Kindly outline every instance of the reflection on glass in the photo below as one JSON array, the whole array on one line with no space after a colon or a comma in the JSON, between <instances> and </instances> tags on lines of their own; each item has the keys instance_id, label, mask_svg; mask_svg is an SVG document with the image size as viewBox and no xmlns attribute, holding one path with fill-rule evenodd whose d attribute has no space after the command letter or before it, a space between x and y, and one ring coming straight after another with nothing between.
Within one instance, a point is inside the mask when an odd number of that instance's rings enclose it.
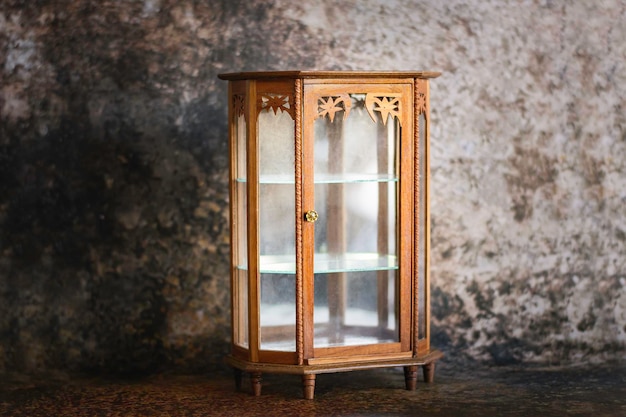
<instances>
[{"instance_id":1,"label":"reflection on glass","mask_svg":"<svg viewBox=\"0 0 626 417\"><path fill-rule=\"evenodd\" d=\"M246 182L235 182L235 188L236 194L235 198L237 199L235 225L236 229L238 247L236 251L236 265L240 268L247 268L247 203Z\"/></svg>"},{"instance_id":2,"label":"reflection on glass","mask_svg":"<svg viewBox=\"0 0 626 417\"><path fill-rule=\"evenodd\" d=\"M294 275L274 274L261 274L261 308L260 325L261 349L266 350L295 351L295 325L296 321L295 312L295 286Z\"/></svg>"},{"instance_id":3,"label":"reflection on glass","mask_svg":"<svg viewBox=\"0 0 626 417\"><path fill-rule=\"evenodd\" d=\"M240 181L246 181L246 173L247 165L246 167L247 155L246 130L246 123L245 119L243 115L238 115L235 130L236 130L235 134L237 139L236 142L237 151L236 152L237 157L235 170L237 179Z\"/></svg>"},{"instance_id":4,"label":"reflection on glass","mask_svg":"<svg viewBox=\"0 0 626 417\"><path fill-rule=\"evenodd\" d=\"M314 320L315 324L314 343L315 348L326 347L398 342L399 338L396 308L396 291L381 291L382 288L392 289L396 287L396 270L383 272L367 271L346 273L316 274L314 283L315 289Z\"/></svg>"},{"instance_id":5,"label":"reflection on glass","mask_svg":"<svg viewBox=\"0 0 626 417\"><path fill-rule=\"evenodd\" d=\"M335 183L327 184L316 184L315 189L315 204L319 217L315 227L315 242L316 254L328 253L335 254L366 253L379 254L383 256L396 255L396 231L394 225L396 214L396 182L355 182L339 184ZM386 198L381 209L379 193L382 189ZM344 220L342 225L336 225L337 216L341 216ZM342 194L349 197L339 198L329 198L329 196ZM331 241L330 239L341 239L343 242ZM383 251L379 252L380 246L385 246ZM382 233L382 228L387 229L386 233ZM338 237L338 230L342 236Z\"/></svg>"},{"instance_id":6,"label":"reflection on glass","mask_svg":"<svg viewBox=\"0 0 626 417\"><path fill-rule=\"evenodd\" d=\"M247 185L246 179L247 161L246 123L244 115L237 116L236 131L236 153L237 157L235 169L237 180L235 183L235 201L232 205L236 208L235 219L236 223L235 225L237 236L238 247L236 251L236 265L243 268L247 266Z\"/></svg>"},{"instance_id":7,"label":"reflection on glass","mask_svg":"<svg viewBox=\"0 0 626 417\"><path fill-rule=\"evenodd\" d=\"M293 184L289 185L261 184L259 187L259 205L260 253L262 257L273 256L281 256L289 259L283 259L283 262L289 262L295 265L295 230L293 217L295 212L294 189Z\"/></svg>"},{"instance_id":8,"label":"reflection on glass","mask_svg":"<svg viewBox=\"0 0 626 417\"><path fill-rule=\"evenodd\" d=\"M245 348L248 348L249 344L248 331L248 276L247 271L238 269L236 275L234 298L234 308L237 313L235 316L235 320L237 320L237 325L233 327L235 332L234 339L236 344Z\"/></svg>"}]
</instances>

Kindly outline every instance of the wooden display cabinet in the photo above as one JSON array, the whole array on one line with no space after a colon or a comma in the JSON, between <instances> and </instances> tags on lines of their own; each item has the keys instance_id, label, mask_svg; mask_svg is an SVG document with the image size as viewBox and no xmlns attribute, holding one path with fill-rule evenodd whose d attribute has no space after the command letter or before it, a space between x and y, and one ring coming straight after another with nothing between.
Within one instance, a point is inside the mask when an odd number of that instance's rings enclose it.
<instances>
[{"instance_id":1,"label":"wooden display cabinet","mask_svg":"<svg viewBox=\"0 0 626 417\"><path fill-rule=\"evenodd\" d=\"M429 93L428 80L440 74L433 72L282 71L221 74L220 78L228 81L230 155L232 330L232 353L225 359L235 370L237 388L241 387L242 372L250 373L254 395L260 395L262 373L301 374L305 398L313 399L316 374L384 367L404 367L406 388L415 390L418 366L423 368L425 382L433 381L435 361L443 356L439 351L431 349L429 339Z\"/></svg>"}]
</instances>

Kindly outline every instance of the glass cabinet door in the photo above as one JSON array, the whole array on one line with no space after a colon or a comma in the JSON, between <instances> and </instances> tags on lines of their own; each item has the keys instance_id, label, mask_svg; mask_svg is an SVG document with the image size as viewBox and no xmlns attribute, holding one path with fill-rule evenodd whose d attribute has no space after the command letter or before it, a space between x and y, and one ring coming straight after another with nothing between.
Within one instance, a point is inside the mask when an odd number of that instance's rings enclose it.
<instances>
[{"instance_id":1,"label":"glass cabinet door","mask_svg":"<svg viewBox=\"0 0 626 417\"><path fill-rule=\"evenodd\" d=\"M410 109L410 86L403 84L383 88L375 85L308 86L305 90L305 130L305 148L313 154L304 160L308 167L304 181L313 181L309 187L313 192L305 197L305 211L312 208L317 214L313 235L313 254L313 345L317 355L318 349L387 344L392 344L397 351L401 340L400 318L402 303L400 289L407 277L400 260L410 260L410 247L401 243L400 234L401 165L410 159L402 160L401 142L409 139L403 136L403 127L410 131L403 109Z\"/></svg>"}]
</instances>

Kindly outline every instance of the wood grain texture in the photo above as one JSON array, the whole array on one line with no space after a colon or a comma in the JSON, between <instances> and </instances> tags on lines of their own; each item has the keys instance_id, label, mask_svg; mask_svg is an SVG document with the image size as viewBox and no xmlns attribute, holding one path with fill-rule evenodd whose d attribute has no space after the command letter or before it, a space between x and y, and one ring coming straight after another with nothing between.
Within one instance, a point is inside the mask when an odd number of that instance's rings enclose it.
<instances>
[{"instance_id":1,"label":"wood grain texture","mask_svg":"<svg viewBox=\"0 0 626 417\"><path fill-rule=\"evenodd\" d=\"M248 266L248 323L250 359L254 361L258 360L260 329L259 307L260 303L259 284L260 275L259 254L259 168L257 124L257 116L258 112L256 99L257 93L255 80L247 80L247 91L246 112L248 116L247 131L247 194L248 222L247 226Z\"/></svg>"},{"instance_id":2,"label":"wood grain texture","mask_svg":"<svg viewBox=\"0 0 626 417\"><path fill-rule=\"evenodd\" d=\"M294 365L253 362L237 358L231 355L226 356L225 361L228 365L239 369L245 372L250 372L273 373L302 375L307 374L319 374L339 372L347 372L370 369L395 367L414 366L422 366L443 358L443 353L437 350L432 350L426 354L415 357L409 355L405 357L394 357L388 358L376 356L376 357L349 358L355 360L336 362L332 363L328 362L318 364L306 365Z\"/></svg>"},{"instance_id":3,"label":"wood grain texture","mask_svg":"<svg viewBox=\"0 0 626 417\"><path fill-rule=\"evenodd\" d=\"M440 76L441 72L417 71L265 71L263 72L246 72L228 73L218 74L219 78L225 80L260 79L270 79L285 78L294 79L298 78L303 79L357 79L357 82L362 82L361 80L369 78L382 78L387 79L391 78L420 79L435 78Z\"/></svg>"}]
</instances>

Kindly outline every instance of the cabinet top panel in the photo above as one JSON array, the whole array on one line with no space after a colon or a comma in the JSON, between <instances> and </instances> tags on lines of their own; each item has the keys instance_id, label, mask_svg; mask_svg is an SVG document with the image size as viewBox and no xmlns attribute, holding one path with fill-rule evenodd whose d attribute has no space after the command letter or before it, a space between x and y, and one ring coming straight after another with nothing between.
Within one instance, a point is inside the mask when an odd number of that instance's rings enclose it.
<instances>
[{"instance_id":1,"label":"cabinet top panel","mask_svg":"<svg viewBox=\"0 0 626 417\"><path fill-rule=\"evenodd\" d=\"M317 78L322 79L346 79L369 78L416 78L420 79L435 78L441 75L441 72L414 71L297 71L268 71L227 73L219 74L219 78L225 80L269 79L285 78L288 79L302 78L313 79Z\"/></svg>"}]
</instances>

